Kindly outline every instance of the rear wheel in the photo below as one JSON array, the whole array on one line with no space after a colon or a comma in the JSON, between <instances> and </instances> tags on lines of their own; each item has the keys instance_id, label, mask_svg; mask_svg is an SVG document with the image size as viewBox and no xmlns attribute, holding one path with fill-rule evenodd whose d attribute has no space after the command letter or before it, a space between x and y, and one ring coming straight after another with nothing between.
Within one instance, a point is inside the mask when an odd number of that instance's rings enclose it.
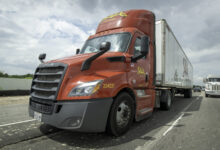
<instances>
[{"instance_id":1,"label":"rear wheel","mask_svg":"<svg viewBox=\"0 0 220 150\"><path fill-rule=\"evenodd\" d=\"M134 115L134 102L132 98L129 94L125 93L121 93L116 97L112 106L110 112L108 120L107 128L107 132L115 136L119 136L123 134L128 131L133 121Z\"/></svg>"},{"instance_id":2,"label":"rear wheel","mask_svg":"<svg viewBox=\"0 0 220 150\"><path fill-rule=\"evenodd\" d=\"M163 90L161 94L161 98L160 96L161 102L160 104L161 106L160 105L161 109L165 110L169 110L171 107L172 100L172 96L171 91L167 90Z\"/></svg>"}]
</instances>

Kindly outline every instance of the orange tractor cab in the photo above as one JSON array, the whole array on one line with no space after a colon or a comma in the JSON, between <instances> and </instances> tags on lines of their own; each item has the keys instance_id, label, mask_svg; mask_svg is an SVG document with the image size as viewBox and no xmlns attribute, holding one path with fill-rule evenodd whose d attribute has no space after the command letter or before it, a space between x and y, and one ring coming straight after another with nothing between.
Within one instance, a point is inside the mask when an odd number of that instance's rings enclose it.
<instances>
[{"instance_id":1,"label":"orange tractor cab","mask_svg":"<svg viewBox=\"0 0 220 150\"><path fill-rule=\"evenodd\" d=\"M98 26L95 34L89 37L77 55L46 62L43 62L45 55L40 55L41 63L37 68L34 77L31 89L31 93L29 109L29 114L36 119L45 123L59 128L87 132L100 132L107 131L112 134L118 136L126 132L129 128L134 120L139 121L149 116L152 112L155 105L156 91L155 87L156 83L156 74L155 33L155 17L152 12L145 10L130 10L114 14L103 19ZM162 103L162 107L166 109L170 108L170 101L165 99ZM169 94L167 99L171 98Z\"/></svg>"}]
</instances>

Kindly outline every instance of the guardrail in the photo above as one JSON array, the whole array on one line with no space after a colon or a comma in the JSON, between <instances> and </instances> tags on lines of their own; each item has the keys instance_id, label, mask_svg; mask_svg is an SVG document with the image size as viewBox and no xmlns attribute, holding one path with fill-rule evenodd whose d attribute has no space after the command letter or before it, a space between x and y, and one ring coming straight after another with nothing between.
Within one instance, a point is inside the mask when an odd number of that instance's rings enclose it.
<instances>
[{"instance_id":1,"label":"guardrail","mask_svg":"<svg viewBox=\"0 0 220 150\"><path fill-rule=\"evenodd\" d=\"M1 97L3 95L28 95L31 87L32 79L26 79L10 78L0 78L0 93Z\"/></svg>"}]
</instances>

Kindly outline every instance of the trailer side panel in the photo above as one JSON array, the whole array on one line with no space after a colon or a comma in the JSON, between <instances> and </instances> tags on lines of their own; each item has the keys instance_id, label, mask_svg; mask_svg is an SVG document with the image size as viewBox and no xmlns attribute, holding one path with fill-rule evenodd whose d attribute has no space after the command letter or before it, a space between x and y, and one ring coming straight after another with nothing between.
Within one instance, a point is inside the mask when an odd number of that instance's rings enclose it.
<instances>
[{"instance_id":1,"label":"trailer side panel","mask_svg":"<svg viewBox=\"0 0 220 150\"><path fill-rule=\"evenodd\" d=\"M178 42L169 26L168 25L165 20L161 20L156 22L156 37L157 59L156 80L157 86L169 87L184 88L192 88L193 82L193 69L191 64L189 60Z\"/></svg>"}]
</instances>

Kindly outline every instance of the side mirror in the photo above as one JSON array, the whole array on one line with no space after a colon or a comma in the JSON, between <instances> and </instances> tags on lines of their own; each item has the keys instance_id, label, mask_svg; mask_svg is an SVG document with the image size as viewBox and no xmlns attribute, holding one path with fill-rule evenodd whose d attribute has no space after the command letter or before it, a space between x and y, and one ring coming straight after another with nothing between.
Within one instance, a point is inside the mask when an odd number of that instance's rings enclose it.
<instances>
[{"instance_id":1,"label":"side mirror","mask_svg":"<svg viewBox=\"0 0 220 150\"><path fill-rule=\"evenodd\" d=\"M111 43L109 42L102 42L100 45L100 50L103 51L108 51L110 49L111 45Z\"/></svg>"},{"instance_id":2,"label":"side mirror","mask_svg":"<svg viewBox=\"0 0 220 150\"><path fill-rule=\"evenodd\" d=\"M46 58L46 54L44 53L43 53L39 55L39 61L40 59L41 63L45 63L44 62L43 60Z\"/></svg>"},{"instance_id":3,"label":"side mirror","mask_svg":"<svg viewBox=\"0 0 220 150\"><path fill-rule=\"evenodd\" d=\"M111 45L111 43L109 42L102 42L100 45L100 51L94 55L86 59L83 63L81 67L81 71L84 71L89 69L91 65L92 62L99 57L105 53L110 49Z\"/></svg>"},{"instance_id":4,"label":"side mirror","mask_svg":"<svg viewBox=\"0 0 220 150\"><path fill-rule=\"evenodd\" d=\"M149 50L149 37L147 36L142 36L141 39L141 54L145 56L146 55L148 54Z\"/></svg>"},{"instance_id":5,"label":"side mirror","mask_svg":"<svg viewBox=\"0 0 220 150\"><path fill-rule=\"evenodd\" d=\"M76 54L79 54L80 53L80 49L76 49Z\"/></svg>"},{"instance_id":6,"label":"side mirror","mask_svg":"<svg viewBox=\"0 0 220 150\"><path fill-rule=\"evenodd\" d=\"M203 78L203 83L206 83L207 82L207 78Z\"/></svg>"}]
</instances>

